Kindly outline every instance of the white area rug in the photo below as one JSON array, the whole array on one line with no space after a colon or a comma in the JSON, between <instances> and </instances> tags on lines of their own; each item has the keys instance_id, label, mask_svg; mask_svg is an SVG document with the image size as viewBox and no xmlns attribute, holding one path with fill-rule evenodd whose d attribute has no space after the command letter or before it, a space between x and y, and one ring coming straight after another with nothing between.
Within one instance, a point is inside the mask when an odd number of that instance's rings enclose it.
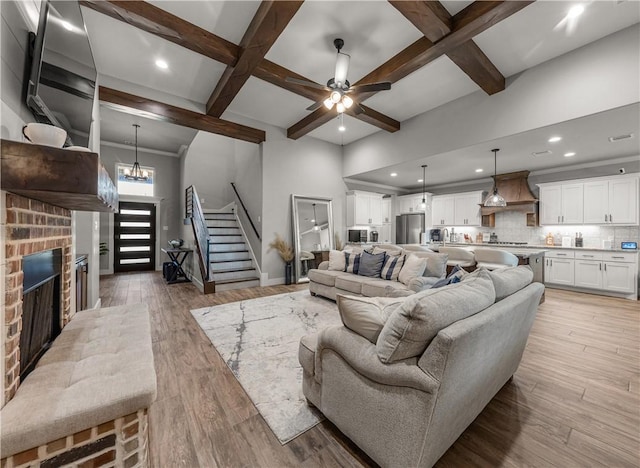
<instances>
[{"instance_id":1,"label":"white area rug","mask_svg":"<svg viewBox=\"0 0 640 468\"><path fill-rule=\"evenodd\" d=\"M302 369L298 361L298 344L302 336L327 327L341 324L336 304L330 301L312 296L307 290L193 310L192 314L241 384L280 442L284 444L314 426L324 418L321 414L307 405L302 390Z\"/></svg>"}]
</instances>

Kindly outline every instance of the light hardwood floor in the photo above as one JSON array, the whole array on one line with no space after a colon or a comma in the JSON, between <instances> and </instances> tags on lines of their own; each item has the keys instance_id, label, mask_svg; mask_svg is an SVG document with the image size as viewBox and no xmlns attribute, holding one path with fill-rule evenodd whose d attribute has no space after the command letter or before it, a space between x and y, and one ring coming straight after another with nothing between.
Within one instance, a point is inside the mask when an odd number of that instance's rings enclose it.
<instances>
[{"instance_id":1,"label":"light hardwood floor","mask_svg":"<svg viewBox=\"0 0 640 468\"><path fill-rule=\"evenodd\" d=\"M640 302L548 289L545 303L541 305L519 370L438 463L438 467L518 467L529 466L552 467L636 467L640 466ZM158 381L158 399L150 408L151 458L154 467L193 467L376 466L329 422L324 422L282 447L190 314L190 309L303 289L307 286L282 286L229 291L203 296L190 284L166 285L160 274L154 272L103 277L100 284L103 307L142 302L150 306L153 344Z\"/></svg>"}]
</instances>

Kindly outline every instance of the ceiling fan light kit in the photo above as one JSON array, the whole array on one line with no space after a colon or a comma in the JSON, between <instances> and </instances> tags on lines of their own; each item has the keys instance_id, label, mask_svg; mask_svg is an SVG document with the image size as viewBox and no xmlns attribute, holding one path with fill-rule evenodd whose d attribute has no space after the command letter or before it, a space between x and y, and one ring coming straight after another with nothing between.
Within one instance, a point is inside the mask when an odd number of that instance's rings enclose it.
<instances>
[{"instance_id":1,"label":"ceiling fan light kit","mask_svg":"<svg viewBox=\"0 0 640 468\"><path fill-rule=\"evenodd\" d=\"M503 207L507 206L506 200L499 194L496 181L497 175L497 153L499 149L490 150L494 153L494 183L492 193L485 200L483 205L486 207Z\"/></svg>"},{"instance_id":2,"label":"ceiling fan light kit","mask_svg":"<svg viewBox=\"0 0 640 468\"><path fill-rule=\"evenodd\" d=\"M337 51L334 77L328 80L325 87L316 83L295 78L287 77L286 81L300 85L324 90L330 92L328 97L307 107L307 111L314 111L323 106L328 110L332 110L335 106L337 113L341 114L355 105L355 114L364 113L364 109L351 97L346 94L351 93L365 93L388 90L391 89L391 83L387 82L374 83L352 86L347 79L347 75L350 61L350 55L340 52L345 43L342 39L336 38L333 43Z\"/></svg>"}]
</instances>

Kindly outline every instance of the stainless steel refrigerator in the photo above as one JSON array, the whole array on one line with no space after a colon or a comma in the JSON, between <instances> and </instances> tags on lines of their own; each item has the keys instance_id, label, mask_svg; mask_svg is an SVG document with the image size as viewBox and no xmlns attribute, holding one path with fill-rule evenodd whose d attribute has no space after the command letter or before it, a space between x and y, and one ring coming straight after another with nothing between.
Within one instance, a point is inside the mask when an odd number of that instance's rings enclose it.
<instances>
[{"instance_id":1,"label":"stainless steel refrigerator","mask_svg":"<svg viewBox=\"0 0 640 468\"><path fill-rule=\"evenodd\" d=\"M425 224L425 217L424 213L417 213L413 214L403 214L396 217L396 237L395 244L421 244L421 234L423 233Z\"/></svg>"}]
</instances>

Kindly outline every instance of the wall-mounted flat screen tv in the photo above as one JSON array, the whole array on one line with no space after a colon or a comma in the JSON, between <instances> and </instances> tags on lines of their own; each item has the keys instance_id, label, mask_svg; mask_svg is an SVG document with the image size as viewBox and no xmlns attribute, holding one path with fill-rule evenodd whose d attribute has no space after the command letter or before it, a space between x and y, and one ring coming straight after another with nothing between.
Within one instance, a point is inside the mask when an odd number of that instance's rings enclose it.
<instances>
[{"instance_id":1,"label":"wall-mounted flat screen tv","mask_svg":"<svg viewBox=\"0 0 640 468\"><path fill-rule=\"evenodd\" d=\"M80 6L77 1L59 0L42 0L37 34L30 33L31 46L30 51L30 67L26 93L26 102L38 122L49 123L65 129L68 134L67 145L88 146L93 104L95 93L96 69Z\"/></svg>"}]
</instances>

